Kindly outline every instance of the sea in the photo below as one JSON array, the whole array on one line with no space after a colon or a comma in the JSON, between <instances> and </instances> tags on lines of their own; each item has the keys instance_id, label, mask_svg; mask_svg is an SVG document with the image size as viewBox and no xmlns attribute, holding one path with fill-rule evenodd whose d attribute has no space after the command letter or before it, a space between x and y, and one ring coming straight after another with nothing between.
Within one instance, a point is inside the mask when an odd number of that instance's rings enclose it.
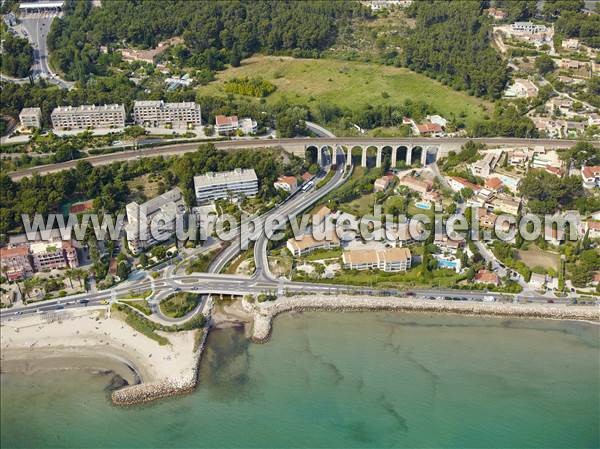
<instances>
[{"instance_id":1,"label":"sea","mask_svg":"<svg viewBox=\"0 0 600 449\"><path fill-rule=\"evenodd\" d=\"M364 313L305 312L279 316L275 321L271 340L264 344L250 343L241 329L212 330L200 370L200 384L195 392L148 405L123 408L112 406L106 389L112 377L75 370L1 375L0 446L4 448L104 447L109 448L173 447L231 448L600 448L600 326L586 323L515 319L477 318L455 315L388 312Z\"/></svg>"}]
</instances>

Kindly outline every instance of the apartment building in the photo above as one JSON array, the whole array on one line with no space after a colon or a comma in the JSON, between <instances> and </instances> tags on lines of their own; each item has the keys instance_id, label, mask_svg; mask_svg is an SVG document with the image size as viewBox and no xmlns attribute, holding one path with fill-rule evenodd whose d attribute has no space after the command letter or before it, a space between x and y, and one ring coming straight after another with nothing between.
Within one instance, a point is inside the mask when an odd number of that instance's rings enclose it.
<instances>
[{"instance_id":1,"label":"apartment building","mask_svg":"<svg viewBox=\"0 0 600 449\"><path fill-rule=\"evenodd\" d=\"M335 230L330 230L323 238L318 240L311 234L305 234L299 240L293 237L287 240L286 246L293 256L298 257L303 256L317 250L323 249L325 250L340 247L340 241Z\"/></svg>"},{"instance_id":2,"label":"apartment building","mask_svg":"<svg viewBox=\"0 0 600 449\"><path fill-rule=\"evenodd\" d=\"M157 101L135 101L133 110L134 122L139 125L154 127L160 127L171 126L175 128L193 128L202 124L201 117L201 106L193 102L164 103L161 99Z\"/></svg>"},{"instance_id":3,"label":"apartment building","mask_svg":"<svg viewBox=\"0 0 600 449\"><path fill-rule=\"evenodd\" d=\"M77 253L75 248L70 242L61 240L55 241L38 241L30 244L29 249L35 271L39 271L57 269L70 267L74 268L79 266Z\"/></svg>"},{"instance_id":4,"label":"apartment building","mask_svg":"<svg viewBox=\"0 0 600 449\"><path fill-rule=\"evenodd\" d=\"M84 129L91 128L105 128L124 127L126 116L124 105L114 104L108 105L82 105L77 107L69 106L60 106L55 108L51 114L51 119L54 130Z\"/></svg>"},{"instance_id":5,"label":"apartment building","mask_svg":"<svg viewBox=\"0 0 600 449\"><path fill-rule=\"evenodd\" d=\"M38 106L34 108L23 108L19 115L20 123L23 128L37 129L41 128L42 119L42 115L41 110Z\"/></svg>"},{"instance_id":6,"label":"apartment building","mask_svg":"<svg viewBox=\"0 0 600 449\"><path fill-rule=\"evenodd\" d=\"M29 253L29 248L26 246L18 246L20 247L6 248L0 248L0 269L3 275L7 277L9 281L13 281L25 278L29 276L34 272Z\"/></svg>"},{"instance_id":7,"label":"apartment building","mask_svg":"<svg viewBox=\"0 0 600 449\"><path fill-rule=\"evenodd\" d=\"M255 196L258 192L258 180L254 169L242 169L238 168L232 171L215 173L211 172L194 177L194 182L196 197L198 204L212 201L216 199L225 198L229 196L238 196L243 195L247 197Z\"/></svg>"},{"instance_id":8,"label":"apartment building","mask_svg":"<svg viewBox=\"0 0 600 449\"><path fill-rule=\"evenodd\" d=\"M125 228L129 247L135 255L150 247L160 242L167 240L172 237L176 229L176 222L178 217L182 217L185 212L185 204L182 192L178 187L166 192L161 195L141 204L134 202L129 203L126 207L127 219L127 224Z\"/></svg>"},{"instance_id":9,"label":"apartment building","mask_svg":"<svg viewBox=\"0 0 600 449\"><path fill-rule=\"evenodd\" d=\"M411 266L411 262L412 258L410 249L401 247L399 248L391 248L380 250L375 249L355 250L344 251L342 257L344 268L354 270L365 270L378 269L387 272L396 272L407 271Z\"/></svg>"}]
</instances>

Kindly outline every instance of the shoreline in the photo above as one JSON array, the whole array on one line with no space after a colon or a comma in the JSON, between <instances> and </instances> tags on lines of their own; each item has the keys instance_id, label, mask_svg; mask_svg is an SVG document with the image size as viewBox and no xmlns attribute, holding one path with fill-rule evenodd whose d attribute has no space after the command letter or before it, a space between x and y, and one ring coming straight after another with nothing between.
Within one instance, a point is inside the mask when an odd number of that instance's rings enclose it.
<instances>
[{"instance_id":1,"label":"shoreline","mask_svg":"<svg viewBox=\"0 0 600 449\"><path fill-rule=\"evenodd\" d=\"M252 303L242 300L242 305L245 310L253 315L252 324L251 340L256 343L265 343L270 339L274 320L281 313L312 311L357 312L382 311L405 312L420 312L477 316L518 318L527 319L542 319L566 321L580 321L600 325L600 308L593 306L584 306L552 304L529 304L479 303L438 300L420 300L392 297L379 297L359 298L351 296L297 296L293 297L279 298L271 303Z\"/></svg>"},{"instance_id":2,"label":"shoreline","mask_svg":"<svg viewBox=\"0 0 600 449\"><path fill-rule=\"evenodd\" d=\"M171 343L161 346L155 341L139 333L118 318L108 318L106 308L90 308L63 315L59 320L47 321L41 316L33 316L1 324L1 372L20 372L24 374L49 369L85 369L99 371L113 371L126 381L127 385L112 392L111 398L113 405L130 405L154 400L159 398L189 391L196 385L197 367L206 340L206 331L195 353L195 331L172 333L162 333Z\"/></svg>"},{"instance_id":3,"label":"shoreline","mask_svg":"<svg viewBox=\"0 0 600 449\"><path fill-rule=\"evenodd\" d=\"M394 312L450 314L477 317L498 317L586 322L596 325L600 325L600 308L593 306L546 304L479 303L438 300L420 300L394 297L312 296L281 297L272 302L249 302L244 299L219 305L215 308L210 327L198 330L175 333L160 333L170 340L170 344L163 346L136 331L117 318L106 318L106 308L81 310L58 320L48 322L37 316L2 324L1 343L0 372L17 372L25 375L49 369L81 369L99 373L112 372L122 378L127 384L111 392L110 396L113 406L128 406L151 402L162 398L191 393L199 383L200 364L210 328L244 327L246 336L254 343L265 343L271 338L274 318L283 313L311 311L358 312L390 311ZM201 337L195 332L203 332Z\"/></svg>"}]
</instances>

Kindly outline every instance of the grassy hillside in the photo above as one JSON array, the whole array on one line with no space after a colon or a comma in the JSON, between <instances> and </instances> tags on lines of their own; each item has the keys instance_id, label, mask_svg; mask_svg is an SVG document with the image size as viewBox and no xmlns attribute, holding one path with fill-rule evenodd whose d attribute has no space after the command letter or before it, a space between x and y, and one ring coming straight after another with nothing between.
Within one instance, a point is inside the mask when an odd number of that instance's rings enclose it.
<instances>
[{"instance_id":1,"label":"grassy hillside","mask_svg":"<svg viewBox=\"0 0 600 449\"><path fill-rule=\"evenodd\" d=\"M288 57L256 56L243 61L240 67L228 69L217 74L217 80L206 86L199 87L199 93L209 95L226 95L223 89L223 82L234 77L261 77L277 85L277 90L265 100L270 103L275 102L285 96L289 101L312 105L325 101L343 107L353 108L357 106L369 104L398 104L407 99L426 101L441 114L448 117L452 114L458 117L463 114L468 125L473 119L482 117L486 110L491 111L493 107L490 103L454 90L424 76L406 69L374 64L328 59L296 59Z\"/></svg>"}]
</instances>

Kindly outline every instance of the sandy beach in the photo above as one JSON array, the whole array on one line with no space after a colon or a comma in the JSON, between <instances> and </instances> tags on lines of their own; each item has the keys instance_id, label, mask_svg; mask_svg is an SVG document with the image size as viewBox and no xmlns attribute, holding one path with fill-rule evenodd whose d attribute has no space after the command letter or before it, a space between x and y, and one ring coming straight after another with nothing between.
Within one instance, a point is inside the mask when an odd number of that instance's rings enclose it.
<instances>
[{"instance_id":1,"label":"sandy beach","mask_svg":"<svg viewBox=\"0 0 600 449\"><path fill-rule=\"evenodd\" d=\"M131 385L139 381L144 385L150 385L158 382L175 381L195 375L197 363L197 358L194 353L194 331L165 334L171 344L161 346L156 342L139 333L117 318L108 318L106 308L95 308L70 311L61 317L50 321L41 315L3 322L0 331L1 354L0 358L2 371L17 371L25 373L45 369L63 369L76 368L104 370L113 370L122 377Z\"/></svg>"}]
</instances>

